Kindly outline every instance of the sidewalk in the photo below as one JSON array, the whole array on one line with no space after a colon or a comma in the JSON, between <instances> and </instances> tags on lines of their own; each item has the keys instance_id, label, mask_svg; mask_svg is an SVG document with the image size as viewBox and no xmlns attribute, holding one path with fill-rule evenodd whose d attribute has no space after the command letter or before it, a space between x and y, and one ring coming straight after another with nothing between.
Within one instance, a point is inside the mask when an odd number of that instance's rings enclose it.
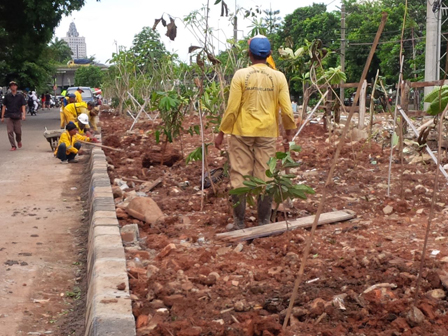
<instances>
[{"instance_id":1,"label":"sidewalk","mask_svg":"<svg viewBox=\"0 0 448 336\"><path fill-rule=\"evenodd\" d=\"M9 151L10 147L7 137L5 124L0 124L0 305L0 336L25 335L29 332L37 332L52 331L52 335L61 335L57 329L57 320L67 314L71 307L66 301L66 292L72 292L75 286L78 254L85 244L79 244L76 231L80 228L82 216L80 197L81 166L61 165L52 155L50 145L43 136L44 128L55 129L59 128L59 110L53 109L32 117L27 114L27 120L23 122L23 148L13 152Z\"/></svg>"}]
</instances>

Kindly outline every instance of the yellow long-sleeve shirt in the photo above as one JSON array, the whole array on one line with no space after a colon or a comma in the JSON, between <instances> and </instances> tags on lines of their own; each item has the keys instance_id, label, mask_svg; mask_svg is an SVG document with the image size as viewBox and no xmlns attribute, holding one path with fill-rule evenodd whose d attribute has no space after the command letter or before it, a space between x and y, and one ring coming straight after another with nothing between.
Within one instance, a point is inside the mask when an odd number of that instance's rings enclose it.
<instances>
[{"instance_id":1,"label":"yellow long-sleeve shirt","mask_svg":"<svg viewBox=\"0 0 448 336\"><path fill-rule=\"evenodd\" d=\"M65 143L66 145L66 153L67 155L71 153L77 154L78 150L74 147L74 144L79 140L86 141L90 141L90 138L82 135L76 134L73 136L70 135L68 131L66 131L59 137L58 148L61 143ZM58 150L57 148L54 154L56 155Z\"/></svg>"},{"instance_id":2,"label":"yellow long-sleeve shirt","mask_svg":"<svg viewBox=\"0 0 448 336\"><path fill-rule=\"evenodd\" d=\"M77 122L74 122L78 130L78 135L80 135L84 136L86 131L88 131L90 129L90 125L89 124L85 125L84 129L81 128L80 125L79 121L75 121Z\"/></svg>"},{"instance_id":3,"label":"yellow long-sleeve shirt","mask_svg":"<svg viewBox=\"0 0 448 336\"><path fill-rule=\"evenodd\" d=\"M89 116L89 124L91 128L95 131L98 131L98 127L96 123L96 118L99 114L99 109L100 108L96 107L93 109L94 111L95 116L90 113L90 110L88 114Z\"/></svg>"},{"instance_id":4,"label":"yellow long-sleeve shirt","mask_svg":"<svg viewBox=\"0 0 448 336\"><path fill-rule=\"evenodd\" d=\"M223 117L220 127L220 131L229 134L252 137L279 137L279 107L281 110L281 117L285 130L291 130L297 128L294 120L287 81L283 73L270 68L265 64L256 64L251 66L237 71L234 76L231 83L228 105Z\"/></svg>"},{"instance_id":5,"label":"yellow long-sleeve shirt","mask_svg":"<svg viewBox=\"0 0 448 336\"><path fill-rule=\"evenodd\" d=\"M74 93L76 97L76 102L78 103L82 103L83 101L82 96L80 92L76 90Z\"/></svg>"},{"instance_id":6,"label":"yellow long-sleeve shirt","mask_svg":"<svg viewBox=\"0 0 448 336\"><path fill-rule=\"evenodd\" d=\"M79 103L71 103L66 106L63 111L64 114L66 118L67 123L71 121L75 122L80 114L84 113L88 114L87 105L87 103L83 102Z\"/></svg>"}]
</instances>

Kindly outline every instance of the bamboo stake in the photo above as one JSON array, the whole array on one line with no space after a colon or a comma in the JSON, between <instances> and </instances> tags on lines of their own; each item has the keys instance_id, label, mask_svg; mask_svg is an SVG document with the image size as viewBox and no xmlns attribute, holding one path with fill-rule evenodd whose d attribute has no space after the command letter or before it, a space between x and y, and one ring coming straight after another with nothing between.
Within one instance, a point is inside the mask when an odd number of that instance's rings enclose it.
<instances>
[{"instance_id":1,"label":"bamboo stake","mask_svg":"<svg viewBox=\"0 0 448 336\"><path fill-rule=\"evenodd\" d=\"M309 254L314 234L327 197L328 187L332 180L337 162L347 134L350 127L350 123L359 99L362 84L365 79L375 52L380 37L386 23L388 14L385 12L382 13L382 20L377 32L367 60L355 95L354 101L351 108L337 148L334 157L323 191L322 195L313 224L310 236L308 237L302 258L301 265L298 275L295 282L289 305L283 325L283 330L287 327L298 291L300 285L303 277L304 271Z\"/></svg>"},{"instance_id":2,"label":"bamboo stake","mask_svg":"<svg viewBox=\"0 0 448 336\"><path fill-rule=\"evenodd\" d=\"M376 89L376 87L379 75L379 69L378 69L376 74L372 91L370 103L370 118L369 133L369 137L373 136L372 135L373 120L374 110L374 97Z\"/></svg>"},{"instance_id":3,"label":"bamboo stake","mask_svg":"<svg viewBox=\"0 0 448 336\"><path fill-rule=\"evenodd\" d=\"M393 128L395 133L398 110L398 105L399 93L401 94L404 88L403 79L403 69L404 63L403 46L404 32L408 7L408 2L409 1L405 0L405 10L403 20L401 33L400 50L399 56L400 64L400 68L399 81L397 87L396 100L394 112L394 117ZM401 117L398 127L399 145L398 147L399 151L399 155L401 163L401 174L400 178L401 182L401 195L403 190L403 169L404 171L403 162L403 121ZM393 135L391 138L390 161L389 159L388 183L387 196L390 197L391 179L392 162L393 152ZM403 104L403 102L400 103Z\"/></svg>"},{"instance_id":4,"label":"bamboo stake","mask_svg":"<svg viewBox=\"0 0 448 336\"><path fill-rule=\"evenodd\" d=\"M98 147L115 151L123 152L125 150L121 149L112 147L95 143L85 141L81 140L78 140L76 141L82 143L87 144L93 146Z\"/></svg>"},{"instance_id":5,"label":"bamboo stake","mask_svg":"<svg viewBox=\"0 0 448 336\"><path fill-rule=\"evenodd\" d=\"M380 84L382 88L385 95L386 101L386 111L384 112L389 113L390 113L390 108L388 95L382 80L383 79L379 78Z\"/></svg>"},{"instance_id":6,"label":"bamboo stake","mask_svg":"<svg viewBox=\"0 0 448 336\"><path fill-rule=\"evenodd\" d=\"M393 136L396 131L397 112L398 110L398 99L401 86L402 79L403 73L402 71L404 62L404 56L402 56L400 62L401 60L400 67L400 71L397 89L396 100L393 118L393 130L394 132L391 137L390 154L389 158L388 179L388 183L387 194L388 198L390 196L391 176L392 163L393 153L393 147L394 136Z\"/></svg>"}]
</instances>

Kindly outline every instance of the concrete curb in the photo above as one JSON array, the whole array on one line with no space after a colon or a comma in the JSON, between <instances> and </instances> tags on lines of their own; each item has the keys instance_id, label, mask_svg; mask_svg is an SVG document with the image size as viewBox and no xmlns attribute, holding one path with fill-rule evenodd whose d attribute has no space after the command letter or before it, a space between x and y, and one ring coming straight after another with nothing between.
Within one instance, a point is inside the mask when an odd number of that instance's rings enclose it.
<instances>
[{"instance_id":1,"label":"concrete curb","mask_svg":"<svg viewBox=\"0 0 448 336\"><path fill-rule=\"evenodd\" d=\"M89 165L90 179L88 202L90 206L90 221L88 243L87 270L88 288L86 303L86 329L85 336L136 336L135 321L132 312L125 255L115 210L115 206L104 153L100 148L93 148L91 154ZM125 290L116 289L119 284L125 284Z\"/></svg>"}]
</instances>

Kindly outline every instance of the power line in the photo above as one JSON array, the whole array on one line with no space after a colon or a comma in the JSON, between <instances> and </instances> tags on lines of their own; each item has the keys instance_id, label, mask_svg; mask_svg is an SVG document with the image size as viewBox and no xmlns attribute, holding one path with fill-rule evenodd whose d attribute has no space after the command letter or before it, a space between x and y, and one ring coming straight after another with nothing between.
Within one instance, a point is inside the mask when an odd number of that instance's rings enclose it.
<instances>
[{"instance_id":1,"label":"power line","mask_svg":"<svg viewBox=\"0 0 448 336\"><path fill-rule=\"evenodd\" d=\"M355 42L353 43L349 42L348 45L371 45L374 43L368 42ZM402 40L398 40L394 41L388 41L378 42L378 44L396 43L400 43L401 41ZM415 40L419 40L427 38L425 37L417 37L413 39ZM403 42L410 41L412 41L412 39L404 39ZM448 34L448 32L444 33L442 34Z\"/></svg>"}]
</instances>

